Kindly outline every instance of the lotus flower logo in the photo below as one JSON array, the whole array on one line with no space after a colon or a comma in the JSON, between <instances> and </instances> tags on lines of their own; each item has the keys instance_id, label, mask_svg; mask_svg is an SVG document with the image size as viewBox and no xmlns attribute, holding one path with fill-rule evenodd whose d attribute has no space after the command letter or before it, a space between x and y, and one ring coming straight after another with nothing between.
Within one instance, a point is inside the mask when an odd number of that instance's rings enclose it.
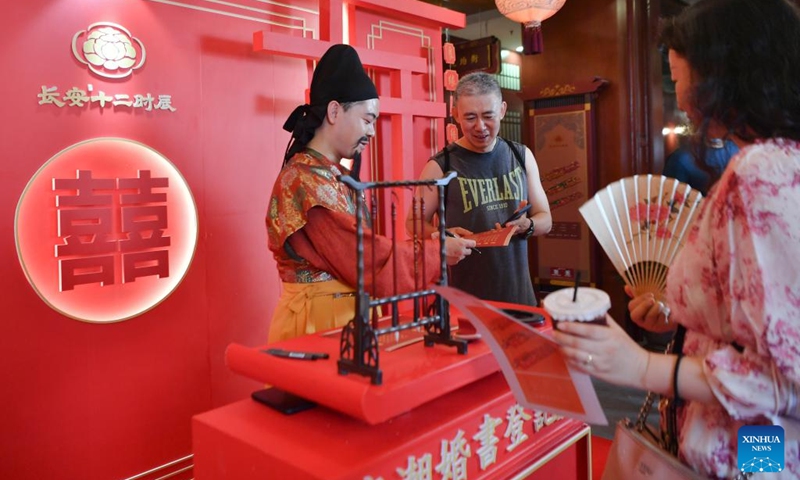
<instances>
[{"instance_id":1,"label":"lotus flower logo","mask_svg":"<svg viewBox=\"0 0 800 480\"><path fill-rule=\"evenodd\" d=\"M106 22L99 22L91 25L85 30L80 31L75 34L72 41L72 51L77 60L86 65L91 71L100 76L108 78L124 78L143 65L145 58L145 47L138 38L132 36L128 30L117 24Z\"/></svg>"}]
</instances>

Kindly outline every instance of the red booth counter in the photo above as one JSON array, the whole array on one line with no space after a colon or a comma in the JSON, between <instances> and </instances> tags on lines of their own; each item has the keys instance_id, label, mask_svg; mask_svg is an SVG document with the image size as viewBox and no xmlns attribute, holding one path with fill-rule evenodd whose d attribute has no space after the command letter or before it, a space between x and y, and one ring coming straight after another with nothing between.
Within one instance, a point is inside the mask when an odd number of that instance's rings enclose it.
<instances>
[{"instance_id":1,"label":"red booth counter","mask_svg":"<svg viewBox=\"0 0 800 480\"><path fill-rule=\"evenodd\" d=\"M366 376L337 374L339 334L324 332L275 343L270 348L330 354L330 359L313 361L287 359L264 353L265 347L252 348L231 344L225 354L229 367L236 372L320 403L317 407L289 416L249 399L196 416L193 420L194 465L196 478L203 479L404 479L537 478L582 479L591 477L590 428L581 422L519 407L489 349L483 341L470 342L467 355L459 355L454 348L441 345L426 347L409 331L410 338L383 338L379 355L384 382L374 386Z\"/></svg>"},{"instance_id":2,"label":"red booth counter","mask_svg":"<svg viewBox=\"0 0 800 480\"><path fill-rule=\"evenodd\" d=\"M495 479L527 478L536 479L591 479L590 427L566 418L558 419L525 409L521 415L502 375L496 373L379 425L371 425L322 406L291 415L285 415L249 399L198 415L193 420L194 472L197 480L226 479L246 480L283 479L299 480L390 479L412 478Z\"/></svg>"}]
</instances>

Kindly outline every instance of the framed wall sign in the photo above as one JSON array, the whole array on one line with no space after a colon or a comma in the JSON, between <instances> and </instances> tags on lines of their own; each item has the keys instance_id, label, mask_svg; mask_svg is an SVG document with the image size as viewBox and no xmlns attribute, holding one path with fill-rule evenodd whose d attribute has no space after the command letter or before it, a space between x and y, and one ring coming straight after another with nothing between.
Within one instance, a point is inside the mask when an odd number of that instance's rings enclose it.
<instances>
[{"instance_id":1,"label":"framed wall sign","mask_svg":"<svg viewBox=\"0 0 800 480\"><path fill-rule=\"evenodd\" d=\"M597 191L596 167L595 101L600 90L608 83L604 80L596 79L591 81L545 86L537 89L535 97L525 100L526 122L529 135L529 144L537 161L543 185L549 201L553 222L551 233L532 239L529 261L532 275L537 289L548 291L560 287L573 285L579 271L582 284L594 285L598 278L598 247L578 209L586 201Z\"/></svg>"},{"instance_id":2,"label":"framed wall sign","mask_svg":"<svg viewBox=\"0 0 800 480\"><path fill-rule=\"evenodd\" d=\"M490 36L481 39L463 42L455 44L456 60L454 67L461 77L469 73L481 71L486 73L495 74L499 73L501 69L501 62L500 51L501 47L500 40L496 37Z\"/></svg>"}]
</instances>

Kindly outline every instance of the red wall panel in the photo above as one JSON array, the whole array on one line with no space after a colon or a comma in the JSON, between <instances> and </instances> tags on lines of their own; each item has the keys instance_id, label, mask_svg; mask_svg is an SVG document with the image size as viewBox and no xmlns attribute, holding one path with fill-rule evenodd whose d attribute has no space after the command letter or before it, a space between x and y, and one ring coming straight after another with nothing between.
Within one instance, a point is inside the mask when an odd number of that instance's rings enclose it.
<instances>
[{"instance_id":1,"label":"red wall panel","mask_svg":"<svg viewBox=\"0 0 800 480\"><path fill-rule=\"evenodd\" d=\"M6 4L0 21L7 40L0 45L0 58L5 69L0 81L3 97L0 118L0 262L3 315L0 324L0 425L0 478L28 479L51 478L101 479L129 477L191 453L190 416L245 397L260 385L230 372L223 363L224 348L231 342L254 345L264 342L280 286L267 244L263 213L289 137L280 127L293 108L303 100L310 73L305 60L253 51L253 31L288 32L285 28L268 26L266 14L195 0L180 0L185 5L220 10L216 13L145 0L111 1L31 0ZM67 318L48 307L30 286L16 256L14 237L15 208L28 181L49 158L76 142L97 137L120 137L143 143L167 157L184 176L194 196L199 216L199 236L193 262L179 287L159 305L136 318L113 324L90 324ZM98 78L72 56L72 35L101 20L121 25L142 41L148 53L144 65L124 80ZM375 146L384 179L415 178L417 165L442 143L441 119L435 131L424 117L407 121L406 158L392 157L391 126L399 117L381 119L385 137ZM87 84L109 93L171 95L175 112L87 107L81 109L37 104L42 86L57 86L61 94L72 87L87 88ZM407 92L419 100L440 99L441 38L436 23L429 19L417 29L432 40L435 85L416 75ZM373 12L381 2L357 1L351 44L366 47L367 26L382 20ZM409 55L421 55L419 36L389 32L388 41L373 48ZM383 6L380 15L397 14L399 25L407 25L411 16ZM242 5L287 13L287 8L243 0ZM284 3L320 10L319 2L297 0ZM320 19L308 14L307 28L318 30ZM380 87L382 95L390 94L391 86Z\"/></svg>"},{"instance_id":2,"label":"red wall panel","mask_svg":"<svg viewBox=\"0 0 800 480\"><path fill-rule=\"evenodd\" d=\"M3 317L0 329L3 428L0 437L0 478L124 478L191 453L190 416L246 395L258 385L227 372L221 356L229 342L259 343L264 340L279 283L266 244L263 217L271 181L279 167L277 119L302 99L303 91L288 86L307 81L303 62L259 56L252 52L252 32L260 28L259 24L150 2L34 1L7 5L2 24L13 40L0 47L6 71L0 84L9 95L0 114L0 141L5 157L1 170L2 261ZM15 207L28 180L44 162L64 148L86 138L117 136L141 142L164 154L182 172L193 193L199 213L199 240L194 260L183 282L163 303L139 317L115 324L90 324L72 320L50 309L29 286L16 257L13 231ZM144 67L125 80L105 80L93 75L71 55L71 36L100 20L122 25L143 41L148 53ZM37 104L42 85L58 86L61 93L73 86L85 89L88 83L107 92L171 94L175 113L90 108L74 109Z\"/></svg>"}]
</instances>

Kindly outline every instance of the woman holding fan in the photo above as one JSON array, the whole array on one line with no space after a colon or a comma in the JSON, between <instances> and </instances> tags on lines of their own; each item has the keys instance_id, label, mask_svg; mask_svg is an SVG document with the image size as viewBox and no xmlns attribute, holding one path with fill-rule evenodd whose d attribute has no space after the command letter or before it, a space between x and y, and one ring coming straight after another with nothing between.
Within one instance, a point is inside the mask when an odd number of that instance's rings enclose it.
<instances>
[{"instance_id":1,"label":"woman holding fan","mask_svg":"<svg viewBox=\"0 0 800 480\"><path fill-rule=\"evenodd\" d=\"M656 302L651 294L635 298L629 303L632 319L646 328L675 322L686 334L680 350L671 354L651 353L640 347L613 321L609 327L570 324L554 334L570 364L608 382L655 392L677 400L677 435L680 460L709 478L730 478L737 474L737 430L744 425L781 425L785 432L783 472L775 478L799 478L800 394L800 12L790 0L703 0L692 5L665 26L661 37L667 49L679 107L686 112L696 128L699 145L707 138L729 138L740 148L706 198L683 247L670 268L663 303Z\"/></svg>"}]
</instances>

